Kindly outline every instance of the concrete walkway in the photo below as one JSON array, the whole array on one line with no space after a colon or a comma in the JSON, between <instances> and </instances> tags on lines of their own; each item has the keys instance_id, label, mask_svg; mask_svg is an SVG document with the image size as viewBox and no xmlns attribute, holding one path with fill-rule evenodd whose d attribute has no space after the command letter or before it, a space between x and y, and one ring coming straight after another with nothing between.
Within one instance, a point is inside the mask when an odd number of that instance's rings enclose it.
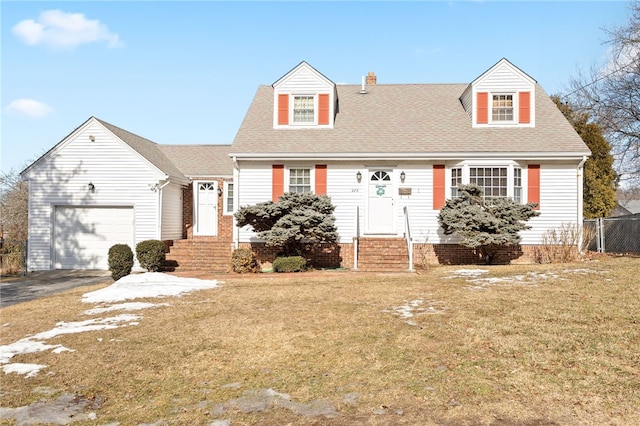
<instances>
[{"instance_id":1,"label":"concrete walkway","mask_svg":"<svg viewBox=\"0 0 640 426\"><path fill-rule=\"evenodd\" d=\"M0 283L0 308L48 296L77 287L100 283L112 283L111 273L107 270L57 270L53 271L41 271L29 273L24 277L20 277L7 282Z\"/></svg>"}]
</instances>

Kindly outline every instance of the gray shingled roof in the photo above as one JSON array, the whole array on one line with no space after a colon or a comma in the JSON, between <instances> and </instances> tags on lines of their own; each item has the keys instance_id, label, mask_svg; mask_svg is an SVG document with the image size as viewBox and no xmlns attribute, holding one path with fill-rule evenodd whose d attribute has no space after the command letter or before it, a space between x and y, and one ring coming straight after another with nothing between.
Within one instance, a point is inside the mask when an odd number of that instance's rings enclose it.
<instances>
[{"instance_id":1,"label":"gray shingled roof","mask_svg":"<svg viewBox=\"0 0 640 426\"><path fill-rule=\"evenodd\" d=\"M196 177L231 176L233 173L233 164L229 154L232 145L159 145L160 150L176 165L185 176Z\"/></svg>"},{"instance_id":2,"label":"gray shingled roof","mask_svg":"<svg viewBox=\"0 0 640 426\"><path fill-rule=\"evenodd\" d=\"M437 154L522 153L589 155L588 148L541 87L536 85L536 106L535 128L472 128L470 119L460 102L460 97L469 84L394 84L367 85L367 94L360 94L360 85L338 85L339 110L333 129L319 128L273 129L274 94L272 86L260 86L235 138L231 152L239 154L307 154L311 155L332 154L365 154L376 153Z\"/></svg>"},{"instance_id":3,"label":"gray shingled roof","mask_svg":"<svg viewBox=\"0 0 640 426\"><path fill-rule=\"evenodd\" d=\"M160 145L116 126L94 117L99 122L124 142L154 165L164 173L173 177L183 177L184 175L168 157L159 149Z\"/></svg>"}]
</instances>

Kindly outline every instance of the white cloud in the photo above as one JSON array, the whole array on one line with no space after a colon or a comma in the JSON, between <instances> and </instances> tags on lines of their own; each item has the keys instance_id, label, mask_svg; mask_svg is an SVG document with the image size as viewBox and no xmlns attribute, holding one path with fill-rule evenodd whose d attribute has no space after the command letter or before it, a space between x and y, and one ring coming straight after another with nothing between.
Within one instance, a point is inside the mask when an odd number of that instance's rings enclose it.
<instances>
[{"instance_id":1,"label":"white cloud","mask_svg":"<svg viewBox=\"0 0 640 426\"><path fill-rule=\"evenodd\" d=\"M53 108L46 104L32 99L23 98L12 101L5 109L6 112L18 115L22 115L34 118L40 118L44 117L53 111Z\"/></svg>"},{"instance_id":2,"label":"white cloud","mask_svg":"<svg viewBox=\"0 0 640 426\"><path fill-rule=\"evenodd\" d=\"M13 33L29 45L42 45L59 49L73 49L79 45L93 42L106 41L109 48L123 47L118 34L111 33L106 25L102 24L97 20L90 20L80 13L68 13L58 10L49 10L41 13L37 20L29 19L21 21L13 27Z\"/></svg>"}]
</instances>

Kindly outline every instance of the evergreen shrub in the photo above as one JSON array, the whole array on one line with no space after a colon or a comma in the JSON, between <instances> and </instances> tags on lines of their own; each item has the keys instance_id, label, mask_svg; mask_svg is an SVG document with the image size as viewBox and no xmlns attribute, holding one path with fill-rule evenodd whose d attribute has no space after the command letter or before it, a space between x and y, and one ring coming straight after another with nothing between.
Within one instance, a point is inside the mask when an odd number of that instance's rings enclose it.
<instances>
[{"instance_id":1,"label":"evergreen shrub","mask_svg":"<svg viewBox=\"0 0 640 426\"><path fill-rule=\"evenodd\" d=\"M233 251L232 258L232 268L233 272L240 273L256 273L261 271L261 268L256 258L255 253L251 249L247 248L239 248Z\"/></svg>"},{"instance_id":2,"label":"evergreen shrub","mask_svg":"<svg viewBox=\"0 0 640 426\"><path fill-rule=\"evenodd\" d=\"M306 270L307 262L305 258L301 256L285 256L281 257L277 257L272 264L274 272L302 272Z\"/></svg>"},{"instance_id":3,"label":"evergreen shrub","mask_svg":"<svg viewBox=\"0 0 640 426\"><path fill-rule=\"evenodd\" d=\"M160 270L165 260L165 254L166 248L164 242L157 240L146 240L136 244L136 255L141 267L151 272L156 272Z\"/></svg>"},{"instance_id":4,"label":"evergreen shrub","mask_svg":"<svg viewBox=\"0 0 640 426\"><path fill-rule=\"evenodd\" d=\"M131 248L126 244L115 244L109 249L108 256L108 263L112 278L116 281L125 276L130 275L134 262L134 257Z\"/></svg>"}]
</instances>

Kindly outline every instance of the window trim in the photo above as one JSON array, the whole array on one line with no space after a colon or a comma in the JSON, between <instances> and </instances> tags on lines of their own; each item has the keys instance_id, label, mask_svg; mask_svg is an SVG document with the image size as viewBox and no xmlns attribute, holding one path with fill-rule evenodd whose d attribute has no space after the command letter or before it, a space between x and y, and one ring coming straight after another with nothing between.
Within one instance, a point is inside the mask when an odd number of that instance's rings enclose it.
<instances>
[{"instance_id":1,"label":"window trim","mask_svg":"<svg viewBox=\"0 0 640 426\"><path fill-rule=\"evenodd\" d=\"M290 189L291 182L290 181L291 176L290 173L291 170L295 170L304 169L309 171L309 181L310 193L315 193L315 165L298 165L295 164L291 165L286 165L285 167L284 182L285 180L284 191L286 193L291 192Z\"/></svg>"},{"instance_id":2,"label":"window trim","mask_svg":"<svg viewBox=\"0 0 640 426\"><path fill-rule=\"evenodd\" d=\"M477 161L467 161L447 166L446 169L446 199L450 199L456 196L453 184L453 169L461 169L461 184L466 185L470 183L470 168L505 168L507 171L507 198L510 198L520 204L526 204L528 197L527 190L528 184L525 171L527 168L527 164L522 164L512 161L501 161L485 162ZM515 170L520 169L520 200L515 200Z\"/></svg>"},{"instance_id":3,"label":"window trim","mask_svg":"<svg viewBox=\"0 0 640 426\"><path fill-rule=\"evenodd\" d=\"M292 93L288 95L290 96L289 105L289 126L301 127L308 126L318 126L318 94L306 93ZM295 116L294 110L295 108L295 99L298 97L306 97L313 98L313 121L307 122L297 122L294 120Z\"/></svg>"},{"instance_id":4,"label":"window trim","mask_svg":"<svg viewBox=\"0 0 640 426\"><path fill-rule=\"evenodd\" d=\"M234 192L235 192L235 187L234 182L230 181L223 181L223 215L233 215L235 211L235 205L231 204L232 209L230 211L229 208L228 202L229 200L229 186L232 186ZM235 199L235 194L236 193L232 193L232 203Z\"/></svg>"},{"instance_id":5,"label":"window trim","mask_svg":"<svg viewBox=\"0 0 640 426\"><path fill-rule=\"evenodd\" d=\"M489 92L490 97L489 101L488 124L497 125L509 125L518 124L518 113L519 109L518 100L518 92ZM511 96L511 102L512 116L511 120L494 120L494 96Z\"/></svg>"}]
</instances>

